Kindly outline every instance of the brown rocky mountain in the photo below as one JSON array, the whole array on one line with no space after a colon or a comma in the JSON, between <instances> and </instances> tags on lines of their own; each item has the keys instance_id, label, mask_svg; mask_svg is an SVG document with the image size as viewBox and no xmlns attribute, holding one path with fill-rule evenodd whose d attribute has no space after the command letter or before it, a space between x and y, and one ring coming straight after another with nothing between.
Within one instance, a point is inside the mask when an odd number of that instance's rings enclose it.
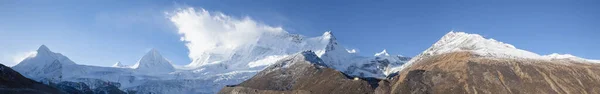
<instances>
[{"instance_id":1,"label":"brown rocky mountain","mask_svg":"<svg viewBox=\"0 0 600 94\"><path fill-rule=\"evenodd\" d=\"M64 93L59 90L59 89L43 84L27 78L23 76L9 67L5 66L2 64L0 64L0 94L55 94Z\"/></svg>"},{"instance_id":2,"label":"brown rocky mountain","mask_svg":"<svg viewBox=\"0 0 600 94\"><path fill-rule=\"evenodd\" d=\"M292 56L288 57L279 61L275 64L268 67L250 79L236 86L229 86L222 89L219 93L222 94L237 93L260 94L279 94L283 93L294 94L341 94L360 93L362 94L374 92L374 88L367 81L359 79L350 79L343 73L330 68L326 67L318 57L311 51L305 51Z\"/></svg>"},{"instance_id":3,"label":"brown rocky mountain","mask_svg":"<svg viewBox=\"0 0 600 94\"><path fill-rule=\"evenodd\" d=\"M600 70L600 64L584 62L580 62L564 60L552 61L543 60L525 59L496 58L482 57L469 52L453 52L429 57L415 62L414 64L401 71L398 76L393 79L390 91L395 94L439 94L444 93L463 94L467 93L476 94L490 93L511 94L596 94L600 93L600 73L596 73Z\"/></svg>"}]
</instances>

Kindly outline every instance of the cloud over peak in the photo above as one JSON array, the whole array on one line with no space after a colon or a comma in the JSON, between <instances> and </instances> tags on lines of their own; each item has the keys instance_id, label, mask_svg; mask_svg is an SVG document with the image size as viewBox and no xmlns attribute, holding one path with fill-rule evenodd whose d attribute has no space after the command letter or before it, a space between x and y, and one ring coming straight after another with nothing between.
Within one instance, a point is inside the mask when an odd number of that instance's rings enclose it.
<instances>
[{"instance_id":1,"label":"cloud over peak","mask_svg":"<svg viewBox=\"0 0 600 94\"><path fill-rule=\"evenodd\" d=\"M288 33L283 28L266 25L253 20L249 17L237 18L229 16L219 12L210 12L204 9L185 8L181 8L172 13L168 13L170 21L178 28L178 32L181 36L181 40L186 42L186 46L190 51L189 56L193 61L191 62L202 62L196 59L204 58L201 56L206 53L215 53L230 54L234 50L239 47L249 43L256 43L257 41L262 35L270 33Z\"/></svg>"}]
</instances>

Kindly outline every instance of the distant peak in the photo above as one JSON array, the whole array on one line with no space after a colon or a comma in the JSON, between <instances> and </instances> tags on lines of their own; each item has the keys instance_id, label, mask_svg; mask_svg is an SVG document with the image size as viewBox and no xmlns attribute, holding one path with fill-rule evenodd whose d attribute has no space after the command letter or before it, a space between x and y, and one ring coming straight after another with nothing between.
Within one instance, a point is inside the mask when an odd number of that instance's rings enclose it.
<instances>
[{"instance_id":1,"label":"distant peak","mask_svg":"<svg viewBox=\"0 0 600 94\"><path fill-rule=\"evenodd\" d=\"M112 67L123 67L125 65L121 65L123 64L119 61L115 63L115 65L114 63Z\"/></svg>"},{"instance_id":2,"label":"distant peak","mask_svg":"<svg viewBox=\"0 0 600 94\"><path fill-rule=\"evenodd\" d=\"M146 56L150 56L156 58L162 58L162 57L157 49L153 48L148 52L147 51Z\"/></svg>"},{"instance_id":3,"label":"distant peak","mask_svg":"<svg viewBox=\"0 0 600 94\"><path fill-rule=\"evenodd\" d=\"M329 40L336 40L336 39L333 34L332 31L327 31L323 33L322 37Z\"/></svg>"},{"instance_id":4,"label":"distant peak","mask_svg":"<svg viewBox=\"0 0 600 94\"><path fill-rule=\"evenodd\" d=\"M156 49L152 49L146 54L134 65L131 67L141 72L150 73L160 73L171 72L175 70L175 69L173 66L170 61L169 61L161 55L160 54Z\"/></svg>"},{"instance_id":5,"label":"distant peak","mask_svg":"<svg viewBox=\"0 0 600 94\"><path fill-rule=\"evenodd\" d=\"M333 35L331 31L329 31L325 32L322 36L324 42L325 40L327 43L326 47L326 51L331 51L336 49L338 44L336 39Z\"/></svg>"},{"instance_id":6,"label":"distant peak","mask_svg":"<svg viewBox=\"0 0 600 94\"><path fill-rule=\"evenodd\" d=\"M385 48L383 51L375 54L374 56L379 56L377 57L382 56L390 56L387 52Z\"/></svg>"},{"instance_id":7,"label":"distant peak","mask_svg":"<svg viewBox=\"0 0 600 94\"><path fill-rule=\"evenodd\" d=\"M327 31L323 33L323 36L332 36L332 32L331 31Z\"/></svg>"},{"instance_id":8,"label":"distant peak","mask_svg":"<svg viewBox=\"0 0 600 94\"><path fill-rule=\"evenodd\" d=\"M37 52L50 52L49 48L47 46L43 45L42 45L38 48Z\"/></svg>"}]
</instances>

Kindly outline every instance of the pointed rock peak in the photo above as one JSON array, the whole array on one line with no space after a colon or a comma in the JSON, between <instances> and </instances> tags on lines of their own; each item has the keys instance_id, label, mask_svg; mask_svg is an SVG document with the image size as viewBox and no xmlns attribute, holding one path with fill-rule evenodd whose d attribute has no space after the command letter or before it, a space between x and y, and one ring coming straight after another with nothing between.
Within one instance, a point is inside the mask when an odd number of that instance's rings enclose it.
<instances>
[{"instance_id":1,"label":"pointed rock peak","mask_svg":"<svg viewBox=\"0 0 600 94\"><path fill-rule=\"evenodd\" d=\"M325 51L331 51L336 49L338 48L337 44L338 45L336 38L334 37L331 31L328 31L324 33L322 37L324 42L326 42L327 43Z\"/></svg>"},{"instance_id":2,"label":"pointed rock peak","mask_svg":"<svg viewBox=\"0 0 600 94\"><path fill-rule=\"evenodd\" d=\"M331 31L325 31L327 32L323 33L322 37L325 39L333 41L337 40L336 39Z\"/></svg>"},{"instance_id":3,"label":"pointed rock peak","mask_svg":"<svg viewBox=\"0 0 600 94\"><path fill-rule=\"evenodd\" d=\"M43 45L41 45L38 49L37 51L38 53L41 52L51 52L47 46Z\"/></svg>"},{"instance_id":4,"label":"pointed rock peak","mask_svg":"<svg viewBox=\"0 0 600 94\"><path fill-rule=\"evenodd\" d=\"M332 36L332 32L331 31L328 31L324 32L322 36Z\"/></svg>"},{"instance_id":5,"label":"pointed rock peak","mask_svg":"<svg viewBox=\"0 0 600 94\"><path fill-rule=\"evenodd\" d=\"M375 54L374 56L380 57L383 56L390 56L387 52L385 48L383 51Z\"/></svg>"}]
</instances>

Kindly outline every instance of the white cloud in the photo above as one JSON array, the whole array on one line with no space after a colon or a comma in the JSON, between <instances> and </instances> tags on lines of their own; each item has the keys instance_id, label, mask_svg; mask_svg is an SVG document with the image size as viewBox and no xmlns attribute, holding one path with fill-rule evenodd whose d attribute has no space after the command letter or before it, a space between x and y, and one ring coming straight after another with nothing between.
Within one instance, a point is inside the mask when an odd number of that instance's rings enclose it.
<instances>
[{"instance_id":1,"label":"white cloud","mask_svg":"<svg viewBox=\"0 0 600 94\"><path fill-rule=\"evenodd\" d=\"M28 51L30 52L17 53L17 54L13 56L12 61L11 63L4 62L1 64L5 64L7 66L13 66L18 64L19 63L23 60L29 57L34 57L38 54L37 53L36 51Z\"/></svg>"},{"instance_id":2,"label":"white cloud","mask_svg":"<svg viewBox=\"0 0 600 94\"><path fill-rule=\"evenodd\" d=\"M222 13L216 12L212 13L206 10L202 9L197 10L193 8L183 8L171 13L167 13L170 17L171 22L173 22L178 29L178 33L181 34L181 40L187 42L186 45L189 50L189 57L195 62L202 62L195 59L202 58L203 53L220 53L227 54L235 49L248 43L256 42L261 35L267 32L276 32L274 33L286 32L280 27L275 27L256 22L248 17L244 17L240 19L228 16Z\"/></svg>"}]
</instances>

